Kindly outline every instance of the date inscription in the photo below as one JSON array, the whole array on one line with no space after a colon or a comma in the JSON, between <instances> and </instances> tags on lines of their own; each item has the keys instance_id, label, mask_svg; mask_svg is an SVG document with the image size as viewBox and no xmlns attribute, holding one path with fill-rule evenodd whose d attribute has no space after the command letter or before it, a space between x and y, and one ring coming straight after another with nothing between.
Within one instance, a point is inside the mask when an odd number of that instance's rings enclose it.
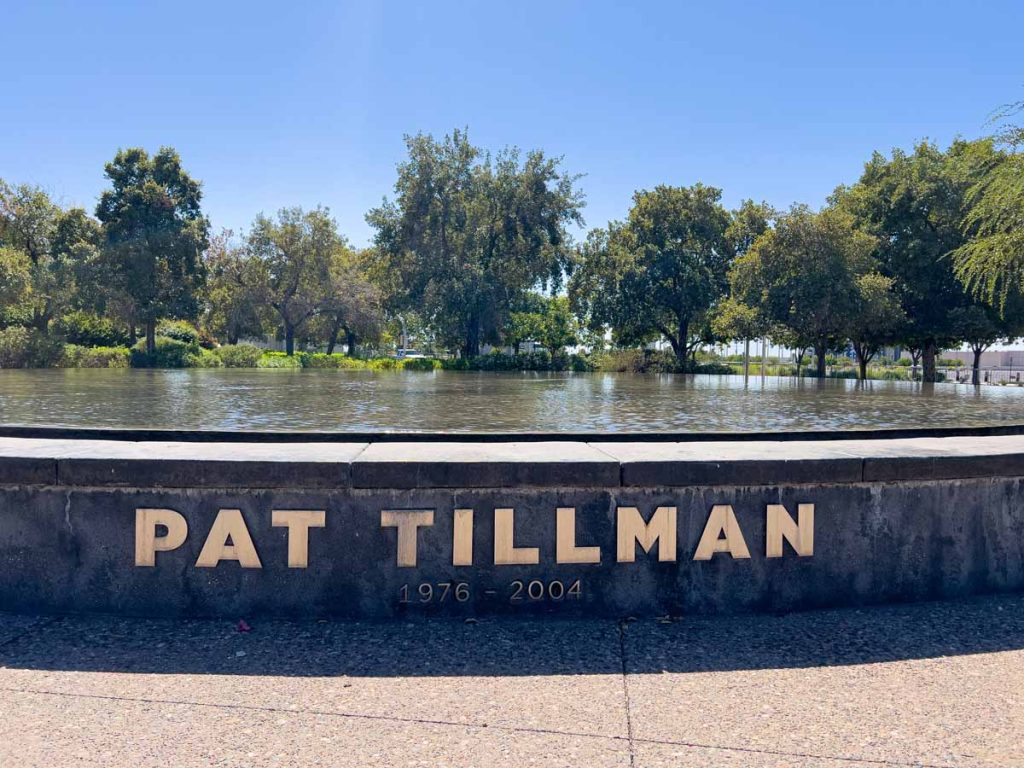
<instances>
[{"instance_id":1,"label":"date inscription","mask_svg":"<svg viewBox=\"0 0 1024 768\"><path fill-rule=\"evenodd\" d=\"M516 604L527 602L578 600L582 597L582 585L579 579L572 581L535 579L526 581L515 580L506 584L505 597L509 603ZM417 584L403 584L399 590L398 600L399 604L439 605L447 602L466 603L472 599L472 592L470 584L466 582L425 582ZM495 594L497 590L488 589L484 592L489 596Z\"/></svg>"}]
</instances>

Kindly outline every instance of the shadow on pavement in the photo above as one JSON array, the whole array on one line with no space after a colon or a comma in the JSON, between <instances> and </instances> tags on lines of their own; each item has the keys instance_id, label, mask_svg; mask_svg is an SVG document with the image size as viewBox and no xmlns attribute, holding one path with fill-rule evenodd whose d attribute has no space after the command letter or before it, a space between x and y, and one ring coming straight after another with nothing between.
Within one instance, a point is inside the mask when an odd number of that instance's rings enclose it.
<instances>
[{"instance_id":1,"label":"shadow on pavement","mask_svg":"<svg viewBox=\"0 0 1024 768\"><path fill-rule=\"evenodd\" d=\"M716 671L849 665L1024 649L1024 595L1001 595L968 600L798 613L781 616L752 615L628 621L543 619L411 620L400 622L297 622L248 620L252 631L240 631L235 623L216 620L163 620L73 616L45 619L25 627L25 617L0 614L0 666L15 669L181 674L384 677L608 674Z\"/></svg>"}]
</instances>

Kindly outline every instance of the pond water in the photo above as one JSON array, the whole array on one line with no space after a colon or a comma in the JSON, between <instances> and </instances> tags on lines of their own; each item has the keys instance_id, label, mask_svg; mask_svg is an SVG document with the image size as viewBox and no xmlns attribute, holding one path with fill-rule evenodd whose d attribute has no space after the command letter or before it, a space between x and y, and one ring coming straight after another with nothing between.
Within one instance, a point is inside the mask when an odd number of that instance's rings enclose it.
<instances>
[{"instance_id":1,"label":"pond water","mask_svg":"<svg viewBox=\"0 0 1024 768\"><path fill-rule=\"evenodd\" d=\"M899 382L775 378L743 380L741 376L438 372L430 373L223 369L212 370L0 370L0 424L170 429L322 431L579 432L752 432L968 426L1024 423L1024 388L942 384L931 386Z\"/></svg>"}]
</instances>

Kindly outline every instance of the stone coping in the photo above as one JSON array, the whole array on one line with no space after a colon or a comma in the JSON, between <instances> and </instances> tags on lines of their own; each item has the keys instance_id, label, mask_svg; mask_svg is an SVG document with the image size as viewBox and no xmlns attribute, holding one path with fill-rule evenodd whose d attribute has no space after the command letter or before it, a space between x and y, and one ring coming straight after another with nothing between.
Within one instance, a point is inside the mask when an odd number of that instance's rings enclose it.
<instances>
[{"instance_id":1,"label":"stone coping","mask_svg":"<svg viewBox=\"0 0 1024 768\"><path fill-rule=\"evenodd\" d=\"M1024 435L804 441L624 442L555 440L542 442L391 442L271 443L86 440L0 437L0 485L31 485L73 487L236 488L335 488L380 489L532 487L581 488L789 485L942 480L962 478L1024 476Z\"/></svg>"}]
</instances>

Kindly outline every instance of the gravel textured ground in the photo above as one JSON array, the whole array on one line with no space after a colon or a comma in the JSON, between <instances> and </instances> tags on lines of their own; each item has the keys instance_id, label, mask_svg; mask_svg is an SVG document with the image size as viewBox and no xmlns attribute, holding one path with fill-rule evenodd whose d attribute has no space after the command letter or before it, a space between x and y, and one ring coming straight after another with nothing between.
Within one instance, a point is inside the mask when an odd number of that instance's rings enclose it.
<instances>
[{"instance_id":1,"label":"gravel textured ground","mask_svg":"<svg viewBox=\"0 0 1024 768\"><path fill-rule=\"evenodd\" d=\"M611 621L518 620L371 622L291 622L250 620L250 632L231 622L0 615L0 768L71 766L773 766L1024 766L1024 595L1004 595L973 600L769 616Z\"/></svg>"}]
</instances>

